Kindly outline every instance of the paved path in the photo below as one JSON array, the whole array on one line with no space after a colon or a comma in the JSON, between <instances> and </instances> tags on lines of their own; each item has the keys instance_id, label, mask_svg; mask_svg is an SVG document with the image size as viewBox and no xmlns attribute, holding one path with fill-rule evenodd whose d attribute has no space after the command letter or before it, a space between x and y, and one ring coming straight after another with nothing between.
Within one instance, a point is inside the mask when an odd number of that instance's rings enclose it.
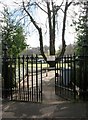
<instances>
[{"instance_id":1,"label":"paved path","mask_svg":"<svg viewBox=\"0 0 88 120\"><path fill-rule=\"evenodd\" d=\"M51 70L46 78L44 73L43 80L43 102L41 103L22 102L4 101L2 105L2 117L3 119L1 120L4 120L4 118L11 118L11 120L14 120L15 117L17 120L20 119L22 120L22 118L33 118L31 119L35 118L39 119L40 118L48 118L48 119L52 118L54 120L54 119L65 120L70 120L68 119L77 120L88 120L88 102L75 102L65 101L61 98L60 98L55 95L54 86L54 72L52 71Z\"/></svg>"},{"instance_id":2,"label":"paved path","mask_svg":"<svg viewBox=\"0 0 88 120\"><path fill-rule=\"evenodd\" d=\"M46 103L53 103L51 104L56 103L57 103L64 100L64 99L61 98L56 95L55 94L55 71L49 71L48 74L48 76L43 79L43 102Z\"/></svg>"},{"instance_id":3,"label":"paved path","mask_svg":"<svg viewBox=\"0 0 88 120\"><path fill-rule=\"evenodd\" d=\"M59 120L69 120L69 118L73 120L75 119L76 120L88 120L88 103L80 102L76 103L64 101L63 102L59 102L55 104L56 103L52 104L47 104L31 103L27 102L29 103L25 102L27 103L23 102L9 102L6 104L4 104L3 109L3 115L2 113L3 120L5 119L3 118L11 118L13 120L13 118L59 118ZM87 119L84 119L85 118Z\"/></svg>"}]
</instances>

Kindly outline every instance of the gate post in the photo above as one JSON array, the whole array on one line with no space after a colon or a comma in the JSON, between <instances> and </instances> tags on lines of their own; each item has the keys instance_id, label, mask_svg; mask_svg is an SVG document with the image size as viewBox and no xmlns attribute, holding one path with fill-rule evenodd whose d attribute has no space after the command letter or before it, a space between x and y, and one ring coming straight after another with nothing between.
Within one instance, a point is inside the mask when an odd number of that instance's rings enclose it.
<instances>
[{"instance_id":1,"label":"gate post","mask_svg":"<svg viewBox=\"0 0 88 120\"><path fill-rule=\"evenodd\" d=\"M84 39L82 47L83 47L83 82L82 89L83 91L82 92L83 100L87 100L88 98L87 94L88 96L88 74L87 76L88 68L88 62L87 61L88 57L87 53L88 54L87 52L88 46L86 42L87 39Z\"/></svg>"},{"instance_id":2,"label":"gate post","mask_svg":"<svg viewBox=\"0 0 88 120\"><path fill-rule=\"evenodd\" d=\"M87 64L86 60L87 62L87 58L85 57L87 57L84 53L83 60L83 83L82 81L83 85L82 87L83 91L83 100L86 100L87 98L87 90L88 84L87 71L88 67Z\"/></svg>"},{"instance_id":3,"label":"gate post","mask_svg":"<svg viewBox=\"0 0 88 120\"><path fill-rule=\"evenodd\" d=\"M9 95L8 91L9 93L8 88L8 64L7 51L7 47L5 43L3 45L3 59L2 70L3 84L2 88L3 86L2 91L2 95L4 98L8 98L8 93Z\"/></svg>"}]
</instances>

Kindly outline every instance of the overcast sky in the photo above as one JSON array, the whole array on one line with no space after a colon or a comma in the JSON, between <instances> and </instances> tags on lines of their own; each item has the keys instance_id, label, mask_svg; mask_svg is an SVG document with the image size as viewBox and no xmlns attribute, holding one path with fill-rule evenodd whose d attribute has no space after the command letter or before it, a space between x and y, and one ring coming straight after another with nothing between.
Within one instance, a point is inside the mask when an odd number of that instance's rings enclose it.
<instances>
[{"instance_id":1,"label":"overcast sky","mask_svg":"<svg viewBox=\"0 0 88 120\"><path fill-rule=\"evenodd\" d=\"M73 28L67 26L66 29L67 30L66 33L65 37L66 41L66 44L74 43L75 39L74 41L75 36ZM39 46L39 44L38 35L37 37L35 33L33 33L32 36L27 36L27 45L28 43L31 47L35 47ZM21 0L0 0L0 2L2 2L6 5L11 9L12 12L14 8L19 7L15 4L13 3L15 2L19 2L20 4ZM61 40L61 35L59 35L59 36L56 40L56 50L58 48L61 43L60 38ZM47 35L45 40L44 38L44 45L49 45L49 42L47 40ZM3 9L3 5L1 3L0 5L0 11L4 10ZM71 21L70 17L69 19L68 17L67 24L68 26ZM44 20L45 17L44 16L42 12L41 14L40 12L41 16L43 16L41 19L42 20ZM59 1L61 0L56 0Z\"/></svg>"}]
</instances>

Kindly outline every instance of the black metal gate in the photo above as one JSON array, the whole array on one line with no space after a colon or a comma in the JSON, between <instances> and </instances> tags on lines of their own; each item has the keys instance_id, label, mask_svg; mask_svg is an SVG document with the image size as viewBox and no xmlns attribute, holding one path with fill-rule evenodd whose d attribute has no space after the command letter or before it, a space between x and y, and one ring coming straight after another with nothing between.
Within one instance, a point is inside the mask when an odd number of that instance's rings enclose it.
<instances>
[{"instance_id":1,"label":"black metal gate","mask_svg":"<svg viewBox=\"0 0 88 120\"><path fill-rule=\"evenodd\" d=\"M40 63L38 60L37 54L34 58L33 54L32 56L26 56L10 57L7 56L6 50L4 50L2 65L2 97L5 99L13 100L18 101L26 101L37 102L41 102L42 100L42 74L43 70L42 65L42 60ZM87 99L88 101L88 56L80 56L76 57L75 55L70 55L62 57L61 57L59 61L55 65L55 94L60 96L64 98L69 100L81 98L83 99Z\"/></svg>"},{"instance_id":2,"label":"black metal gate","mask_svg":"<svg viewBox=\"0 0 88 120\"><path fill-rule=\"evenodd\" d=\"M56 62L55 73L55 91L56 95L58 95L68 100L77 99L79 99L88 100L88 56L75 56L75 54L73 55L68 55L60 58L59 62L57 64Z\"/></svg>"},{"instance_id":3,"label":"black metal gate","mask_svg":"<svg viewBox=\"0 0 88 120\"><path fill-rule=\"evenodd\" d=\"M31 57L27 55L28 56L18 56L17 58L15 57L8 57L7 58L6 53L3 58L2 73L3 73L2 76L2 82L3 80L2 88L3 86L2 91L2 97L4 98L8 98L9 100L24 101L41 102L42 100L42 62L38 62L38 59L37 54L35 57L31 56Z\"/></svg>"}]
</instances>

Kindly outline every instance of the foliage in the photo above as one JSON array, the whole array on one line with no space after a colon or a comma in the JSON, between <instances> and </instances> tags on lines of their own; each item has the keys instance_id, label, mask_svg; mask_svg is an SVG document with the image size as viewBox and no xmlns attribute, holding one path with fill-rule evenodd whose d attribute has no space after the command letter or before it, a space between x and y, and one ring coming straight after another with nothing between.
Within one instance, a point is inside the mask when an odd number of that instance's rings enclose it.
<instances>
[{"instance_id":1,"label":"foliage","mask_svg":"<svg viewBox=\"0 0 88 120\"><path fill-rule=\"evenodd\" d=\"M85 8L85 4L83 9L82 7L82 10L79 16L78 21L75 21L74 23L76 26L75 30L76 30L77 35L77 39L76 48L75 46L76 53L77 55L81 55L85 54L85 50L86 52L87 55L88 53L87 52L88 48L87 44L88 46L88 39L87 41L88 37L88 27L87 23L88 25L87 21L88 17L87 15L88 9L87 11L88 8Z\"/></svg>"},{"instance_id":2,"label":"foliage","mask_svg":"<svg viewBox=\"0 0 88 120\"><path fill-rule=\"evenodd\" d=\"M7 8L5 9L4 10L3 16L4 14L3 23L4 23L2 27L2 48L4 53L3 54L5 58L6 56L6 55L4 51L5 51L5 47L7 47L7 56L9 57L13 56L16 57L21 51L25 49L27 45L25 39L24 31L21 25L14 22L16 21L12 20L11 15L11 13L9 13ZM7 62L6 58L3 59L2 70L2 79L3 85L1 86L5 89L3 90L7 90L4 94L5 94L5 97L8 97L8 88L9 89L13 88L15 84L14 85L15 75L16 69L14 68L12 68L9 66L14 64L13 61L8 60Z\"/></svg>"},{"instance_id":3,"label":"foliage","mask_svg":"<svg viewBox=\"0 0 88 120\"><path fill-rule=\"evenodd\" d=\"M31 56L32 55L37 55L35 54L40 55L41 55L40 50L40 48L38 47L32 47L30 48L29 46L28 48L21 52L20 55L27 55ZM46 55L47 54L48 56L49 47L45 45L43 48Z\"/></svg>"},{"instance_id":4,"label":"foliage","mask_svg":"<svg viewBox=\"0 0 88 120\"><path fill-rule=\"evenodd\" d=\"M21 51L25 49L27 45L25 39L24 31L21 25L14 22L16 21L12 20L11 15L12 14L8 12L8 9L4 9L4 26L2 28L2 39L3 43L6 43L7 45L8 50L6 51L8 51L8 55L11 56L17 56Z\"/></svg>"},{"instance_id":5,"label":"foliage","mask_svg":"<svg viewBox=\"0 0 88 120\"><path fill-rule=\"evenodd\" d=\"M74 54L74 50L75 44L68 44L66 47L66 49L64 55L67 55ZM61 46L59 46L59 51L58 49L57 54L60 53L61 49Z\"/></svg>"},{"instance_id":6,"label":"foliage","mask_svg":"<svg viewBox=\"0 0 88 120\"><path fill-rule=\"evenodd\" d=\"M84 97L86 92L87 94L88 84L88 74L87 76L88 70L88 56L87 58L88 52L88 21L87 23L88 19L88 2L84 2L86 3L83 3L83 7L79 16L79 18L77 22L75 20L74 24L76 25L75 31L76 30L77 35L77 39L76 48L75 47L76 54L78 57L78 68L76 68L77 70L77 85L81 88L79 89L83 90L82 92L84 92L83 95ZM81 93L81 92L80 90L80 95Z\"/></svg>"}]
</instances>

